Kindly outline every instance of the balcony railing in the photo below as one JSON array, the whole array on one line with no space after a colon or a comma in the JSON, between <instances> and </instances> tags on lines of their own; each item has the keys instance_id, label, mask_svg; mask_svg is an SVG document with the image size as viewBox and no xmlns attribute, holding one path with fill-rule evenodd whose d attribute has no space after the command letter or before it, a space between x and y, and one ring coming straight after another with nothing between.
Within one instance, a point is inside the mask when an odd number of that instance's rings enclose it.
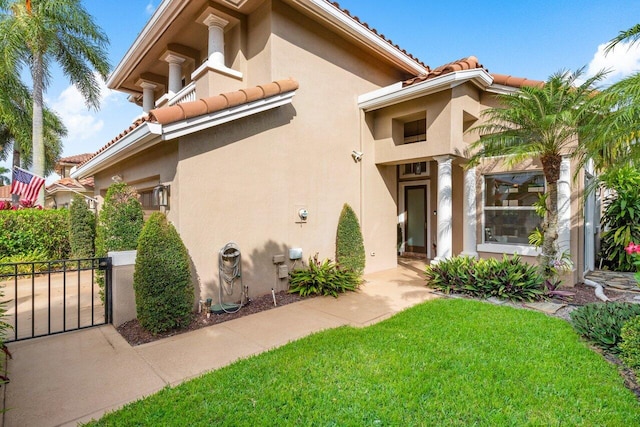
<instances>
[{"instance_id":1,"label":"balcony railing","mask_svg":"<svg viewBox=\"0 0 640 427\"><path fill-rule=\"evenodd\" d=\"M170 99L169 98L168 105L170 106L186 102L195 101L196 99L196 89L195 80L188 85L183 88Z\"/></svg>"}]
</instances>

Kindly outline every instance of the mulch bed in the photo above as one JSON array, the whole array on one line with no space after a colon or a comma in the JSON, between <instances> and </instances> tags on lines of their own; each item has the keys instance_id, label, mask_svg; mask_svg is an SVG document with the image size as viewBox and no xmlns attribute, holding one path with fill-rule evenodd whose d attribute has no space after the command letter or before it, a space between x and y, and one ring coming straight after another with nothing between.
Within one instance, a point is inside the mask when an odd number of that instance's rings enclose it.
<instances>
[{"instance_id":1,"label":"mulch bed","mask_svg":"<svg viewBox=\"0 0 640 427\"><path fill-rule=\"evenodd\" d=\"M206 313L195 313L191 322L187 327L177 330L173 330L155 335L142 328L137 319L124 323L117 328L118 332L123 336L130 345L135 346L206 327L274 308L273 299L271 293L257 298L251 298L249 303L241 308L238 312L234 313L212 314L207 318ZM276 292L276 299L278 306L285 305L305 299L297 294L291 294L285 291Z\"/></svg>"}]
</instances>

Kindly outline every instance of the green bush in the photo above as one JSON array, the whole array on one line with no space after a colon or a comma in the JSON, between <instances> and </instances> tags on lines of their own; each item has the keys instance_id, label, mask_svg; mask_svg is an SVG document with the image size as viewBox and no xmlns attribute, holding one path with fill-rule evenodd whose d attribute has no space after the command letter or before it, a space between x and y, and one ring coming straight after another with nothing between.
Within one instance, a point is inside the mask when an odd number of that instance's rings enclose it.
<instances>
[{"instance_id":1,"label":"green bush","mask_svg":"<svg viewBox=\"0 0 640 427\"><path fill-rule=\"evenodd\" d=\"M517 254L511 258L504 254L502 261L493 258L476 260L475 258L463 256L449 258L432 265L426 267L427 286L447 293L459 293L481 298L496 297L518 301L531 301L540 299L544 297L543 279L536 267L523 262Z\"/></svg>"},{"instance_id":2,"label":"green bush","mask_svg":"<svg viewBox=\"0 0 640 427\"><path fill-rule=\"evenodd\" d=\"M583 306L575 310L570 313L571 322L575 330L581 335L599 347L615 353L619 351L618 346L621 340L621 332L625 323L632 318L640 314L640 304L627 303L623 302L611 302L607 303L594 303Z\"/></svg>"},{"instance_id":3,"label":"green bush","mask_svg":"<svg viewBox=\"0 0 640 427\"><path fill-rule=\"evenodd\" d=\"M640 372L640 316L635 316L625 323L621 331L621 342L619 343L620 355L625 364L637 372Z\"/></svg>"},{"instance_id":4,"label":"green bush","mask_svg":"<svg viewBox=\"0 0 640 427\"><path fill-rule=\"evenodd\" d=\"M0 258L14 257L35 252L44 253L46 259L63 259L68 257L70 252L69 237L69 213L66 209L56 210L22 209L18 210L0 210Z\"/></svg>"},{"instance_id":5,"label":"green bush","mask_svg":"<svg viewBox=\"0 0 640 427\"><path fill-rule=\"evenodd\" d=\"M109 251L118 251L135 250L138 243L138 238L144 223L142 207L135 190L124 183L114 183L109 188L106 194L103 205L100 211L96 231L96 238L95 247L97 256L106 256Z\"/></svg>"},{"instance_id":6,"label":"green bush","mask_svg":"<svg viewBox=\"0 0 640 427\"><path fill-rule=\"evenodd\" d=\"M95 213L85 204L85 199L82 195L76 194L73 198L69 211L69 238L71 250L71 256L74 258L90 258L94 256L95 250L94 246L96 230L95 231L96 223Z\"/></svg>"},{"instance_id":7,"label":"green bush","mask_svg":"<svg viewBox=\"0 0 640 427\"><path fill-rule=\"evenodd\" d=\"M49 265L46 261L51 260L43 250L37 249L36 250L26 253L0 258L0 277L9 275L10 277L16 273L16 267L12 265L1 265L2 264L27 263L35 263L33 264L21 264L17 266L17 273L21 275L23 274L38 273L49 270Z\"/></svg>"},{"instance_id":8,"label":"green bush","mask_svg":"<svg viewBox=\"0 0 640 427\"><path fill-rule=\"evenodd\" d=\"M632 256L626 253L624 249L630 242L640 242L640 193L638 189L640 185L640 171L629 166L614 169L602 175L601 180L606 187L614 191L604 201L604 212L601 221L604 230L601 243L601 255L606 266L610 269L616 271L636 271Z\"/></svg>"},{"instance_id":9,"label":"green bush","mask_svg":"<svg viewBox=\"0 0 640 427\"><path fill-rule=\"evenodd\" d=\"M307 269L297 269L290 272L290 293L298 293L302 296L315 295L329 295L337 297L339 293L356 290L359 286L361 282L360 276L354 271L350 269L343 269L329 259L319 262L317 253L315 256L309 259L309 265Z\"/></svg>"},{"instance_id":10,"label":"green bush","mask_svg":"<svg viewBox=\"0 0 640 427\"><path fill-rule=\"evenodd\" d=\"M188 325L191 319L194 300L194 290L191 281L190 264L187 250L174 226L168 222L163 213L155 212L147 221L140 235L134 273L134 286L138 319L141 325L154 334Z\"/></svg>"},{"instance_id":11,"label":"green bush","mask_svg":"<svg viewBox=\"0 0 640 427\"><path fill-rule=\"evenodd\" d=\"M357 217L354 211L348 204L344 204L343 208L340 215L336 236L336 261L342 268L351 270L355 272L359 275L363 274L366 260L362 234L360 225Z\"/></svg>"}]
</instances>

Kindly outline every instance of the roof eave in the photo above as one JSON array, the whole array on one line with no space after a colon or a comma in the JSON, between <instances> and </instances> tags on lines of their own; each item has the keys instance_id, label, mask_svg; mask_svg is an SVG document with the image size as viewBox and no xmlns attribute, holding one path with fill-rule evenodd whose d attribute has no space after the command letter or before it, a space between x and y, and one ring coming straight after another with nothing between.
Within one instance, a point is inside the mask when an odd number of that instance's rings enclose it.
<instances>
[{"instance_id":1,"label":"roof eave","mask_svg":"<svg viewBox=\"0 0 640 427\"><path fill-rule=\"evenodd\" d=\"M157 41L164 32L167 27L184 8L188 5L187 1L181 1L177 2L169 0L163 0L143 29L138 35L133 43L108 78L106 83L108 88L113 89L118 89L123 83L136 65L139 59L145 56L148 51Z\"/></svg>"},{"instance_id":2,"label":"roof eave","mask_svg":"<svg viewBox=\"0 0 640 427\"><path fill-rule=\"evenodd\" d=\"M162 126L156 123L145 122L141 125L126 135L116 143L108 147L80 166L72 169L70 175L73 179L79 179L92 176L101 171L111 166L124 158L128 157L137 153L158 143L162 140L161 136Z\"/></svg>"},{"instance_id":3,"label":"roof eave","mask_svg":"<svg viewBox=\"0 0 640 427\"><path fill-rule=\"evenodd\" d=\"M485 90L492 84L493 80L490 74L483 69L477 68L478 69L463 70L450 73L415 84L404 87L397 83L386 88L358 96L358 107L366 112L375 110L407 101L454 87L467 82L471 82L481 89Z\"/></svg>"},{"instance_id":4,"label":"roof eave","mask_svg":"<svg viewBox=\"0 0 640 427\"><path fill-rule=\"evenodd\" d=\"M332 25L358 41L368 46L377 53L385 58L404 71L413 75L426 74L429 70L415 59L406 54L382 38L363 26L328 2L324 0L289 0L323 21Z\"/></svg>"}]
</instances>

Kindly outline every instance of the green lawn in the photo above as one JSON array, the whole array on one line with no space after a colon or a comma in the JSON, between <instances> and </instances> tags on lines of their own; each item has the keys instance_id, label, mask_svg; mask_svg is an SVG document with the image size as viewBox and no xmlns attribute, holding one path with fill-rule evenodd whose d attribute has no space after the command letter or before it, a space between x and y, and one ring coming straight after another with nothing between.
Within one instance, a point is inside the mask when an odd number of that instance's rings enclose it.
<instances>
[{"instance_id":1,"label":"green lawn","mask_svg":"<svg viewBox=\"0 0 640 427\"><path fill-rule=\"evenodd\" d=\"M96 425L227 425L231 426L298 425L338 426L479 425L494 426L553 425L622 426L640 425L640 405L632 393L625 388L615 366L609 364L580 340L567 322L538 313L469 300L439 299L407 310L386 321L364 329L345 327L320 333L232 365L134 403L101 419Z\"/></svg>"}]
</instances>

